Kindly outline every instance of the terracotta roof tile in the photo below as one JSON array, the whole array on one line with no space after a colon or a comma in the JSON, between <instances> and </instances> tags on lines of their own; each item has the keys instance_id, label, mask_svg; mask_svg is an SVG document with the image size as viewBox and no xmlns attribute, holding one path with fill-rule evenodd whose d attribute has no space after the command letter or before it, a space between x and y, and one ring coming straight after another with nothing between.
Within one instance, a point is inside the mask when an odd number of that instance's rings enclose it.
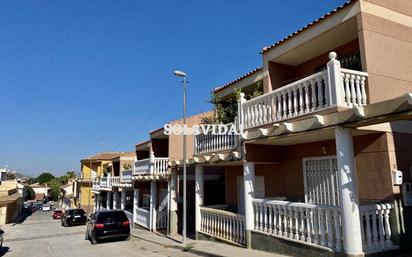
<instances>
[{"instance_id":1,"label":"terracotta roof tile","mask_svg":"<svg viewBox=\"0 0 412 257\"><path fill-rule=\"evenodd\" d=\"M269 46L264 47L260 53L262 54L266 52L276 46L284 42L298 34L316 24L330 16L342 9L357 1L358 0L350 0L341 5L324 15L308 24L296 31L280 40L273 44Z\"/></svg>"},{"instance_id":2,"label":"terracotta roof tile","mask_svg":"<svg viewBox=\"0 0 412 257\"><path fill-rule=\"evenodd\" d=\"M213 93L219 92L220 91L241 80L263 69L261 68L263 67L258 67L251 71L232 81L228 83L221 86L216 87L213 91Z\"/></svg>"}]
</instances>

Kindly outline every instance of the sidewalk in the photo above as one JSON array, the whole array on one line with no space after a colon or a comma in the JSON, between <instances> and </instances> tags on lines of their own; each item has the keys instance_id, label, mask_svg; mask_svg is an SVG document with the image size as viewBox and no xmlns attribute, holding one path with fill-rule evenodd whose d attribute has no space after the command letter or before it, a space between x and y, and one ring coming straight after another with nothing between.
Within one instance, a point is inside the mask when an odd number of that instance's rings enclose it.
<instances>
[{"instance_id":1,"label":"sidewalk","mask_svg":"<svg viewBox=\"0 0 412 257\"><path fill-rule=\"evenodd\" d=\"M167 237L167 236L151 232L147 230L141 229L132 229L131 233L132 237L149 242L157 244L164 247L174 248L189 252L198 255L202 256L223 257L247 257L251 256L268 257L285 257L285 255L274 254L261 251L247 249L222 243L214 242L203 240L197 240L187 239L187 243L185 245L181 244L180 239Z\"/></svg>"}]
</instances>

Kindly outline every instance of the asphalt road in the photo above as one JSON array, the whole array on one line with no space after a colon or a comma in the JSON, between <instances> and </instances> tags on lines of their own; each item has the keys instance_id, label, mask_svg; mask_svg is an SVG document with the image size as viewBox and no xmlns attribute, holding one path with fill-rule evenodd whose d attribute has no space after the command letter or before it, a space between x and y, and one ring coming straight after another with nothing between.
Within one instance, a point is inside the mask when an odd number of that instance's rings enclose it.
<instances>
[{"instance_id":1,"label":"asphalt road","mask_svg":"<svg viewBox=\"0 0 412 257\"><path fill-rule=\"evenodd\" d=\"M176 249L166 248L156 244L141 240L132 237L130 241L120 241L103 243L91 246L90 242L84 239L85 226L78 226L65 228L61 226L60 220L52 220L50 212L37 211L20 224L6 225L3 228L5 231L3 247L0 252L0 256L15 257L46 257L50 256L57 257L67 257L71 256L76 257L103 257L140 256L151 256L155 257L162 256L178 256L187 257L196 255Z\"/></svg>"}]
</instances>

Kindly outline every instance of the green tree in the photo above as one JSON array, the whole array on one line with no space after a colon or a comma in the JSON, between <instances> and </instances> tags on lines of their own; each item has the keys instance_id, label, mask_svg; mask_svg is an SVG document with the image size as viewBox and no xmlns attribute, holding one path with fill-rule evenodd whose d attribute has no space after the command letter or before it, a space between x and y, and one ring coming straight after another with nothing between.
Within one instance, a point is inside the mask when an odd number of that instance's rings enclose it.
<instances>
[{"instance_id":1,"label":"green tree","mask_svg":"<svg viewBox=\"0 0 412 257\"><path fill-rule=\"evenodd\" d=\"M23 186L25 187L24 190L26 193L24 201L25 199L25 201L30 200L34 200L35 198L35 193L33 189L29 186L25 185L27 186Z\"/></svg>"},{"instance_id":2,"label":"green tree","mask_svg":"<svg viewBox=\"0 0 412 257\"><path fill-rule=\"evenodd\" d=\"M50 181L49 181L48 185L50 188L50 198L49 200L57 201L59 199L60 193L60 186L62 185L61 180L61 178L55 178Z\"/></svg>"},{"instance_id":3,"label":"green tree","mask_svg":"<svg viewBox=\"0 0 412 257\"><path fill-rule=\"evenodd\" d=\"M42 185L46 184L51 181L51 180L55 178L55 176L48 172L44 172L42 173L38 176L38 177L33 180L34 183L38 183Z\"/></svg>"}]
</instances>

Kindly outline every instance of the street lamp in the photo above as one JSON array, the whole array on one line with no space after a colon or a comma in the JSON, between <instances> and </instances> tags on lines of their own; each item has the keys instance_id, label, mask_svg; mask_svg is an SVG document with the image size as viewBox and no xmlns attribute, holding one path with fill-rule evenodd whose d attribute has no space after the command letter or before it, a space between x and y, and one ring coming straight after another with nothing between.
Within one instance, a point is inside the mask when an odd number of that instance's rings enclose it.
<instances>
[{"instance_id":1,"label":"street lamp","mask_svg":"<svg viewBox=\"0 0 412 257\"><path fill-rule=\"evenodd\" d=\"M183 220L182 239L182 243L184 244L186 240L186 209L187 205L186 192L186 135L187 134L183 133ZM177 70L175 70L174 73L175 76L184 78L183 79L183 124L185 127L186 123L186 76L187 76L185 72Z\"/></svg>"}]
</instances>

